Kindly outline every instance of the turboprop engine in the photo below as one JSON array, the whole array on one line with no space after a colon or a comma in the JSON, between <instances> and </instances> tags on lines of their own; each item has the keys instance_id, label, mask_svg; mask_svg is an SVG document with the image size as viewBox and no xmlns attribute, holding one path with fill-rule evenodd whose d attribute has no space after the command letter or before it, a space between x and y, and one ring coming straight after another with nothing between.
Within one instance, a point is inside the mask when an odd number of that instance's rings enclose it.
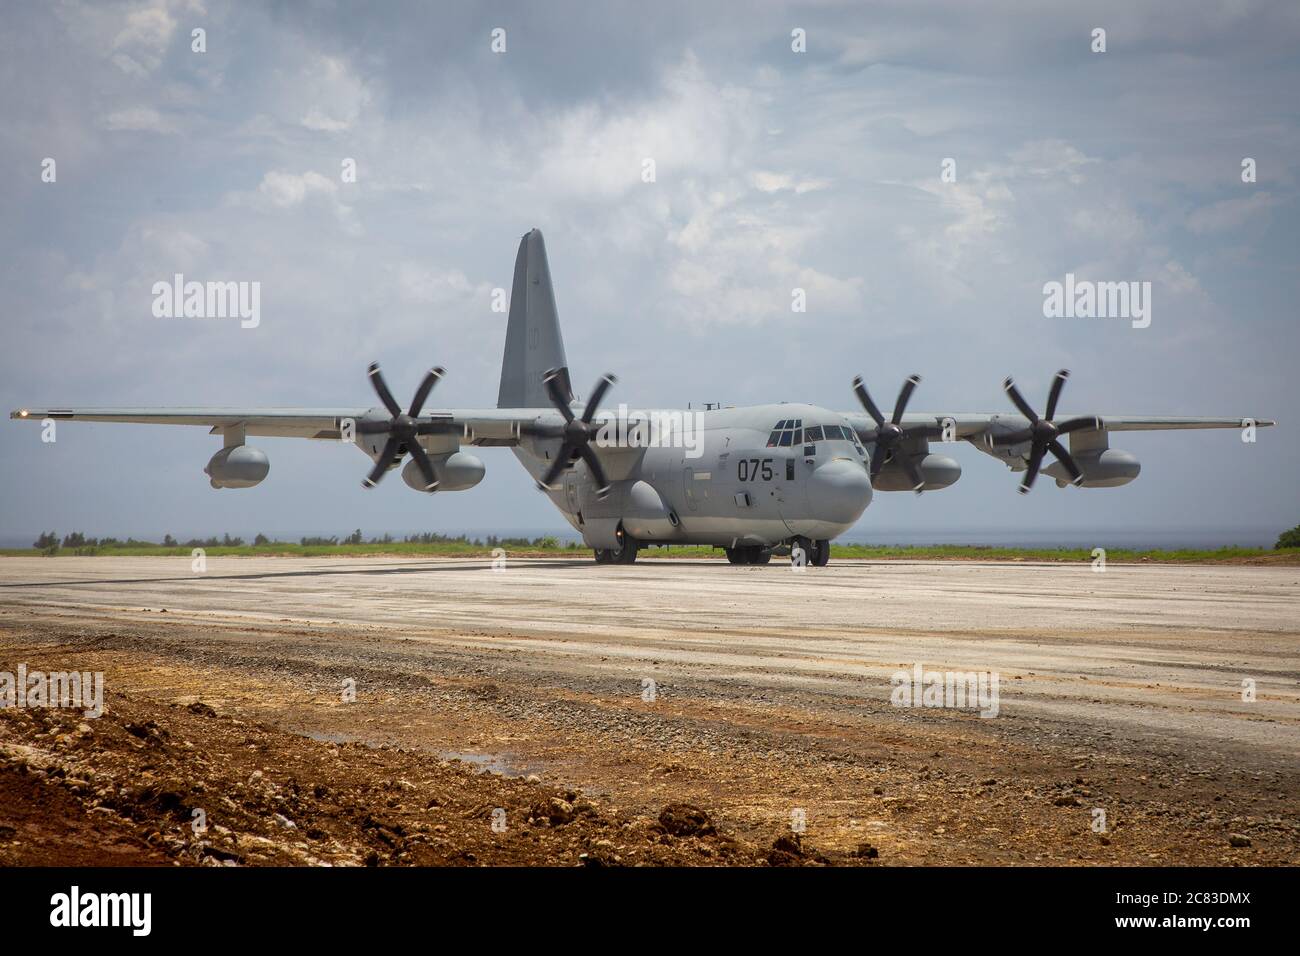
<instances>
[{"instance_id":1,"label":"turboprop engine","mask_svg":"<svg viewBox=\"0 0 1300 956\"><path fill-rule=\"evenodd\" d=\"M269 474L269 458L257 448L245 445L238 445L223 448L213 455L204 470L210 479L210 483L213 488L243 488L252 487L260 483Z\"/></svg>"},{"instance_id":2,"label":"turboprop engine","mask_svg":"<svg viewBox=\"0 0 1300 956\"><path fill-rule=\"evenodd\" d=\"M458 451L450 454L428 456L438 480L436 491L458 491L472 488L481 481L485 473L485 467L482 461L473 455ZM417 460L413 458L403 467L402 478L406 484L417 491L426 491L427 482Z\"/></svg>"}]
</instances>

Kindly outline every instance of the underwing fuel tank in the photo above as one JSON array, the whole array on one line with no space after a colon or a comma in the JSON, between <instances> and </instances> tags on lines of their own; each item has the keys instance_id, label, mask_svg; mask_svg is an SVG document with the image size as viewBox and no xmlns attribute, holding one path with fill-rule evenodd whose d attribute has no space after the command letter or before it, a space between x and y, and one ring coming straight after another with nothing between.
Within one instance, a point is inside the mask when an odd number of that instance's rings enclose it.
<instances>
[{"instance_id":1,"label":"underwing fuel tank","mask_svg":"<svg viewBox=\"0 0 1300 956\"><path fill-rule=\"evenodd\" d=\"M1117 487L1129 483L1137 477L1141 469L1139 460L1131 453L1118 449L1105 448L1090 451L1072 452L1073 457L1083 474L1082 487ZM1054 478L1059 486L1063 487L1071 482L1071 476L1060 462L1055 461L1041 469L1044 474Z\"/></svg>"},{"instance_id":2,"label":"underwing fuel tank","mask_svg":"<svg viewBox=\"0 0 1300 956\"><path fill-rule=\"evenodd\" d=\"M204 470L210 479L210 483L213 488L243 488L252 487L264 480L269 472L269 459L263 452L256 448L244 445L223 448L213 455Z\"/></svg>"},{"instance_id":3,"label":"underwing fuel tank","mask_svg":"<svg viewBox=\"0 0 1300 956\"><path fill-rule=\"evenodd\" d=\"M471 488L478 484L485 475L485 467L482 461L474 455L462 452L455 452L448 455L429 456L439 483L435 491L459 491ZM402 473L403 481L410 487L418 491L425 492L425 480L415 460L411 458L404 467Z\"/></svg>"}]
</instances>

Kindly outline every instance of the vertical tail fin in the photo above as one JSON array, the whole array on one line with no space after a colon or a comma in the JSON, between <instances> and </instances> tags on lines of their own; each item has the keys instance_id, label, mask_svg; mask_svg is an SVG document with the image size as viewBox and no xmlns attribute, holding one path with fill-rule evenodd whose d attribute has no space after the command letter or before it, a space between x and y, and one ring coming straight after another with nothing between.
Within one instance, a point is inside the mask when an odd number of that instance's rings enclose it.
<instances>
[{"instance_id":1,"label":"vertical tail fin","mask_svg":"<svg viewBox=\"0 0 1300 956\"><path fill-rule=\"evenodd\" d=\"M571 399L572 395L565 353L542 233L535 228L521 239L516 259L498 399L498 408L550 407L551 403L543 384L543 375L550 369L559 369L561 389Z\"/></svg>"}]
</instances>

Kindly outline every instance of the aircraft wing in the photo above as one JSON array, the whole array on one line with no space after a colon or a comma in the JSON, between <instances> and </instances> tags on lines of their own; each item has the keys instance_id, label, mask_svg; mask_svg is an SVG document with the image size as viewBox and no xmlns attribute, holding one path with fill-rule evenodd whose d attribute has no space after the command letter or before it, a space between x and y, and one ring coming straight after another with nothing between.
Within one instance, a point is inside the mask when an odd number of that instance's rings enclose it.
<instances>
[{"instance_id":1,"label":"aircraft wing","mask_svg":"<svg viewBox=\"0 0 1300 956\"><path fill-rule=\"evenodd\" d=\"M214 432L242 425L248 435L315 438L338 440L341 419L349 418L357 419L368 413L366 408L167 407L121 407L26 408L11 412L10 419L41 421L45 419L119 423L206 426Z\"/></svg>"},{"instance_id":2,"label":"aircraft wing","mask_svg":"<svg viewBox=\"0 0 1300 956\"><path fill-rule=\"evenodd\" d=\"M1202 429L1240 429L1251 423L1260 428L1275 425L1274 420L1220 417L1170 417L1166 416L1077 414L1058 413L1055 418L1059 421L1077 418L1096 418L1100 431L1132 431ZM903 415L902 424L908 426L933 424L942 427L945 422L952 421L954 440L977 440L984 435L1023 429L1029 424L1027 418L1014 414L986 413L909 413ZM858 432L874 430L874 422L861 411L842 413Z\"/></svg>"},{"instance_id":3,"label":"aircraft wing","mask_svg":"<svg viewBox=\"0 0 1300 956\"><path fill-rule=\"evenodd\" d=\"M105 407L71 406L67 407L25 408L11 412L10 419L38 421L46 420L201 426L215 433L241 426L245 435L275 437L294 437L339 441L344 420L356 421L371 417L388 418L384 409L361 407L318 407L314 408L200 406L190 407ZM463 444L488 445L512 445L518 442L520 424L559 424L563 421L557 412L538 409L449 409L425 412L420 418L453 422L463 428Z\"/></svg>"},{"instance_id":4,"label":"aircraft wing","mask_svg":"<svg viewBox=\"0 0 1300 956\"><path fill-rule=\"evenodd\" d=\"M1261 427L1275 425L1276 421L1241 418L1207 418L1144 416L1107 416L1098 416L1105 431L1153 430L1206 429L1219 428L1240 429L1251 423ZM1057 416L1062 418L1075 416Z\"/></svg>"}]
</instances>

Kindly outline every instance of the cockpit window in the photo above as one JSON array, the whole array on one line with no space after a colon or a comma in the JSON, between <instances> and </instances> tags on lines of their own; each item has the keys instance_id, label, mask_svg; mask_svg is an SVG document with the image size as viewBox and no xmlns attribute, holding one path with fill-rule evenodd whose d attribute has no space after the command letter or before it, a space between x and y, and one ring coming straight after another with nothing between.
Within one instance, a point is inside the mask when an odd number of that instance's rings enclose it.
<instances>
[{"instance_id":1,"label":"cockpit window","mask_svg":"<svg viewBox=\"0 0 1300 956\"><path fill-rule=\"evenodd\" d=\"M793 444L799 444L802 431L802 420L783 420L777 423L770 435L766 447L788 447Z\"/></svg>"},{"instance_id":2,"label":"cockpit window","mask_svg":"<svg viewBox=\"0 0 1300 956\"><path fill-rule=\"evenodd\" d=\"M787 447L792 445L809 444L824 441L848 441L860 448L860 442L854 430L842 425L831 424L802 427L802 420L784 420L777 423L769 437L768 447Z\"/></svg>"}]
</instances>

